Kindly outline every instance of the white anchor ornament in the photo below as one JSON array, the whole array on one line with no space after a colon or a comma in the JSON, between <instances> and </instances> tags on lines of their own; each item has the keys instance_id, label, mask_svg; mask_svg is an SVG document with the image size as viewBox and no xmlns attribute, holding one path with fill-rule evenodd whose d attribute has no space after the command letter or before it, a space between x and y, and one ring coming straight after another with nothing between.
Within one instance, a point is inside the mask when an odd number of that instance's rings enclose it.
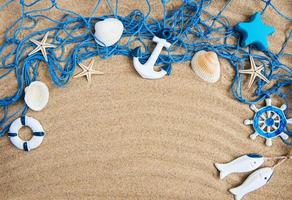
<instances>
[{"instance_id":1,"label":"white anchor ornament","mask_svg":"<svg viewBox=\"0 0 292 200\"><path fill-rule=\"evenodd\" d=\"M168 76L171 72L171 65L169 65L162 67L160 71L156 71L154 70L154 66L161 52L164 47L168 49L171 45L171 44L164 39L154 36L153 41L157 43L157 44L151 55L145 64L141 64L139 60L140 47L137 47L134 51L133 63L136 70L143 78L148 79L158 79L163 77L168 74Z\"/></svg>"},{"instance_id":2,"label":"white anchor ornament","mask_svg":"<svg viewBox=\"0 0 292 200\"><path fill-rule=\"evenodd\" d=\"M237 200L241 200L245 195L262 187L268 183L272 176L274 171L273 168L266 167L257 170L248 176L248 178L239 186L235 188L230 189L229 191L234 195L234 199Z\"/></svg>"},{"instance_id":3,"label":"white anchor ornament","mask_svg":"<svg viewBox=\"0 0 292 200\"><path fill-rule=\"evenodd\" d=\"M291 119L287 119L284 112L287 108L288 107L284 104L279 108L272 105L272 100L269 98L265 100L267 105L259 109L254 105L251 105L249 108L255 112L254 118L252 119L246 119L244 122L245 125L252 125L255 130L255 132L249 136L253 140L255 140L257 136L260 136L266 139L266 145L271 147L272 143L272 139L276 137L280 137L284 140L286 140L290 137L284 132L287 128L287 124L292 124L292 117Z\"/></svg>"},{"instance_id":4,"label":"white anchor ornament","mask_svg":"<svg viewBox=\"0 0 292 200\"><path fill-rule=\"evenodd\" d=\"M264 162L265 161L264 157L258 154L246 154L248 155L244 155L228 163L224 164L215 163L215 167L220 171L220 179L222 179L230 174L234 173L238 173L249 172L254 170L261 166Z\"/></svg>"}]
</instances>

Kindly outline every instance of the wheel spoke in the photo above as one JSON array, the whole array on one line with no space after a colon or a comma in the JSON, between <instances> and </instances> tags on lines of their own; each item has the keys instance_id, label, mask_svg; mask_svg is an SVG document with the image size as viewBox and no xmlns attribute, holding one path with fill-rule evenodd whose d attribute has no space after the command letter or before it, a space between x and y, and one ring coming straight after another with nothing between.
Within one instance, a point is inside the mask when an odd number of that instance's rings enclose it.
<instances>
[{"instance_id":1,"label":"wheel spoke","mask_svg":"<svg viewBox=\"0 0 292 200\"><path fill-rule=\"evenodd\" d=\"M275 130L277 130L277 127L274 125L272 125L272 128Z\"/></svg>"},{"instance_id":2,"label":"wheel spoke","mask_svg":"<svg viewBox=\"0 0 292 200\"><path fill-rule=\"evenodd\" d=\"M271 130L271 126L267 126L267 131L269 134Z\"/></svg>"},{"instance_id":3,"label":"wheel spoke","mask_svg":"<svg viewBox=\"0 0 292 200\"><path fill-rule=\"evenodd\" d=\"M264 123L260 128L263 130L267 127L266 126Z\"/></svg>"},{"instance_id":4,"label":"wheel spoke","mask_svg":"<svg viewBox=\"0 0 292 200\"><path fill-rule=\"evenodd\" d=\"M272 119L274 119L278 117L278 116L275 112L272 117Z\"/></svg>"},{"instance_id":5,"label":"wheel spoke","mask_svg":"<svg viewBox=\"0 0 292 200\"><path fill-rule=\"evenodd\" d=\"M266 118L265 113L264 113L260 116L264 121Z\"/></svg>"}]
</instances>

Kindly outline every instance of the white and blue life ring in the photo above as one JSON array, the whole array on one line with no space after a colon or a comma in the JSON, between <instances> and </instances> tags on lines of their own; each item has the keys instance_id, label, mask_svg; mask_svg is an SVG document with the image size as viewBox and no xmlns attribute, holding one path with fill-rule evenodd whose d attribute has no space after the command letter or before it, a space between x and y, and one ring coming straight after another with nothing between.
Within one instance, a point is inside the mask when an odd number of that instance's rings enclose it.
<instances>
[{"instance_id":1,"label":"white and blue life ring","mask_svg":"<svg viewBox=\"0 0 292 200\"><path fill-rule=\"evenodd\" d=\"M16 146L17 148L25 151L29 151L38 147L42 143L45 133L39 121L31 117L26 116L22 116L22 117L15 120L11 125L9 131L8 136L12 144ZM24 126L28 126L27 127L31 128L32 132L33 132L33 136L29 141L25 141L20 138L18 134L20 129Z\"/></svg>"}]
</instances>

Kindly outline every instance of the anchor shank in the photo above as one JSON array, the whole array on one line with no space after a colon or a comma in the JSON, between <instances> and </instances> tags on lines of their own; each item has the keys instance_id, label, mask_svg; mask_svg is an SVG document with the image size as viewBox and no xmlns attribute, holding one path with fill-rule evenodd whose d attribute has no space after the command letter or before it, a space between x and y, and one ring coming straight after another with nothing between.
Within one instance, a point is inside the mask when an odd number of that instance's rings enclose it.
<instances>
[{"instance_id":1,"label":"anchor shank","mask_svg":"<svg viewBox=\"0 0 292 200\"><path fill-rule=\"evenodd\" d=\"M161 42L158 42L156 46L151 55L145 64L145 65L150 67L152 68L155 64L164 46L165 45Z\"/></svg>"}]
</instances>

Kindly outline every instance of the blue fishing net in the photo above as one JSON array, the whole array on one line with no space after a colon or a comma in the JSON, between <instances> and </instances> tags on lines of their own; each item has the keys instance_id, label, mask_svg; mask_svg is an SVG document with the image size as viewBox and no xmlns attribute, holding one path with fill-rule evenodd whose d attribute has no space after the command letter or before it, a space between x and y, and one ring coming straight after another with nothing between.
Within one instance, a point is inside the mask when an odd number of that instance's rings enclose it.
<instances>
[{"instance_id":1,"label":"blue fishing net","mask_svg":"<svg viewBox=\"0 0 292 200\"><path fill-rule=\"evenodd\" d=\"M16 1L20 6L20 16L5 32L4 41L1 41L0 52L0 80L14 73L17 83L17 89L14 94L0 99L0 106L2 114L0 121L0 137L8 131L11 121L27 112L28 108L23 101L24 88L34 81L40 79L38 71L41 63L45 63L53 84L58 87L64 87L69 83L76 69L76 65L84 60L97 56L104 59L117 55L132 57L133 49L138 46L142 47L140 58L142 62L147 60L151 54L151 43L153 36L165 37L173 46L158 57L156 65L168 65L190 61L194 54L200 50L213 51L220 57L227 60L234 69L235 74L231 89L234 98L243 103L252 104L274 95L284 99L288 106L288 98L291 93L292 73L292 68L280 62L281 57L291 57L290 53L285 51L292 34L291 28L279 52L273 52L269 50L263 51L257 51L255 47L241 48L240 43L240 35L230 23L223 13L229 7L231 0L227 1L223 8L216 14L208 13L208 7L212 4L213 0L183 0L180 5L170 10L166 8L169 1L161 0L163 7L163 19L152 18L150 14L152 9L149 0L144 1L149 6L146 12L137 9L133 10L126 16L120 16L118 12L119 2L115 1L114 6L109 0L105 0L111 12L109 15L96 16L96 12L102 1L97 0L89 17L85 17L77 13L60 6L57 0L35 0L28 3L24 0ZM110 47L104 47L97 44L93 28L96 22L113 16L123 22L124 30L121 40L126 41ZM269 80L273 81L273 86L265 88L265 82L259 79L256 83L256 88L252 98L245 97L243 91L243 77L238 71L243 68L251 55L256 62L265 65L263 73ZM27 55L36 46L28 39L33 38L40 39L46 32L50 33L49 40L58 47L54 49L47 49L48 59L47 63L41 53L37 53L30 56ZM271 9L287 21L292 20L276 8L271 0L262 0L265 5L261 13L265 13L267 9ZM53 10L62 11L63 16L57 20L45 14ZM0 12L6 9L12 3L17 0L9 0L0 6ZM46 20L51 26L34 30L38 25ZM39 9L34 9L39 3L47 1L47 7ZM10 110L13 105L18 105L17 111L11 112ZM290 136L292 133L287 131Z\"/></svg>"}]
</instances>

